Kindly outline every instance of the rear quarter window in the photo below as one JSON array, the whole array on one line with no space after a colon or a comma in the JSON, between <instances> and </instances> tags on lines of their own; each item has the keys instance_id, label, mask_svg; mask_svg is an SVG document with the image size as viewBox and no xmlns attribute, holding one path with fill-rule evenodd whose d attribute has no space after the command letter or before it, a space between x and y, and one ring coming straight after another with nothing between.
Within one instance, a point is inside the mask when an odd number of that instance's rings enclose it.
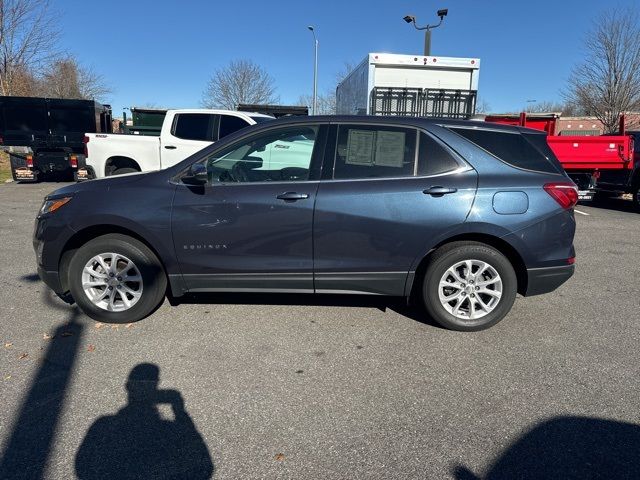
<instances>
[{"instance_id":1,"label":"rear quarter window","mask_svg":"<svg viewBox=\"0 0 640 480\"><path fill-rule=\"evenodd\" d=\"M528 170L549 173L562 173L562 168L546 141L546 134L526 134L516 131L511 132L479 129L475 128L461 128L449 127L452 131L460 135L504 162L515 167Z\"/></svg>"}]
</instances>

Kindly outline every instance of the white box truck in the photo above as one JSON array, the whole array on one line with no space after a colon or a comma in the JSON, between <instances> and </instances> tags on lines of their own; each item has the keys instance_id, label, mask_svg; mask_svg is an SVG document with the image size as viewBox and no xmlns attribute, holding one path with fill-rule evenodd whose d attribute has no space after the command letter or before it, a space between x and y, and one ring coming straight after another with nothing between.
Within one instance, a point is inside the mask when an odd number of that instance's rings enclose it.
<instances>
[{"instance_id":1,"label":"white box truck","mask_svg":"<svg viewBox=\"0 0 640 480\"><path fill-rule=\"evenodd\" d=\"M476 58L467 58L409 55L382 53L370 53L336 88L336 114L401 115L435 117L468 118L474 114L478 87L480 60Z\"/></svg>"}]
</instances>

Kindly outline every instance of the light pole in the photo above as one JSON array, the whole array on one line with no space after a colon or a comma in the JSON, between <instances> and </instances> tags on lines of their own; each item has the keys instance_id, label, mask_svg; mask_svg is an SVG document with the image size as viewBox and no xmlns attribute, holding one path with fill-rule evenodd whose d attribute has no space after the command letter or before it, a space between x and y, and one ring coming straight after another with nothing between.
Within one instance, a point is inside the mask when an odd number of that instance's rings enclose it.
<instances>
[{"instance_id":1,"label":"light pole","mask_svg":"<svg viewBox=\"0 0 640 480\"><path fill-rule=\"evenodd\" d=\"M309 24L308 28L313 35L314 41L314 75L313 92L313 96L312 115L317 115L317 79L318 57L318 41L315 33L314 26L310 25Z\"/></svg>"},{"instance_id":2,"label":"light pole","mask_svg":"<svg viewBox=\"0 0 640 480\"><path fill-rule=\"evenodd\" d=\"M431 30L441 25L445 16L448 14L448 9L441 9L436 12L440 19L439 23L434 25L427 25L422 27L418 27L416 23L416 18L412 15L408 15L403 18L406 23L412 23L414 27L418 30L425 30L424 53L425 56L429 56L431 48Z\"/></svg>"}]
</instances>

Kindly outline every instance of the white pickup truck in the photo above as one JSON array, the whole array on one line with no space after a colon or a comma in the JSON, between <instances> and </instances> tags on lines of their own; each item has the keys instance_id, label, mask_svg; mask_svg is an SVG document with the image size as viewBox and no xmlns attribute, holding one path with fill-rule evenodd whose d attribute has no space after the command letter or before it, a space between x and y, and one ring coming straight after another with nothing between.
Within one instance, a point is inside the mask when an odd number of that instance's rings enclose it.
<instances>
[{"instance_id":1,"label":"white pickup truck","mask_svg":"<svg viewBox=\"0 0 640 480\"><path fill-rule=\"evenodd\" d=\"M78 165L77 180L83 180L127 173L150 171L166 168L179 162L219 139L240 129L260 122L273 120L273 117L257 113L249 113L225 110L195 109L168 110L159 137L124 134L106 134L86 133L84 138L85 146L85 165Z\"/></svg>"}]
</instances>

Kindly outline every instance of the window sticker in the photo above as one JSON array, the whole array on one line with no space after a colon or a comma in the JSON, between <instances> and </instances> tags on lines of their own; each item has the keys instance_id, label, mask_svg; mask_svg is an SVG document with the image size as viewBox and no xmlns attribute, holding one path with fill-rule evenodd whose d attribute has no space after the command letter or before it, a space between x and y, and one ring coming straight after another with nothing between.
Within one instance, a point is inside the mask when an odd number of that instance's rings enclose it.
<instances>
[{"instance_id":1,"label":"window sticker","mask_svg":"<svg viewBox=\"0 0 640 480\"><path fill-rule=\"evenodd\" d=\"M405 132L387 131L378 131L377 133L375 153L375 165L380 166L402 168L405 154Z\"/></svg>"},{"instance_id":2,"label":"window sticker","mask_svg":"<svg viewBox=\"0 0 640 480\"><path fill-rule=\"evenodd\" d=\"M345 163L349 165L360 165L369 166L373 164L374 151L375 132L366 130L358 130L350 129L348 136L347 153Z\"/></svg>"}]
</instances>

